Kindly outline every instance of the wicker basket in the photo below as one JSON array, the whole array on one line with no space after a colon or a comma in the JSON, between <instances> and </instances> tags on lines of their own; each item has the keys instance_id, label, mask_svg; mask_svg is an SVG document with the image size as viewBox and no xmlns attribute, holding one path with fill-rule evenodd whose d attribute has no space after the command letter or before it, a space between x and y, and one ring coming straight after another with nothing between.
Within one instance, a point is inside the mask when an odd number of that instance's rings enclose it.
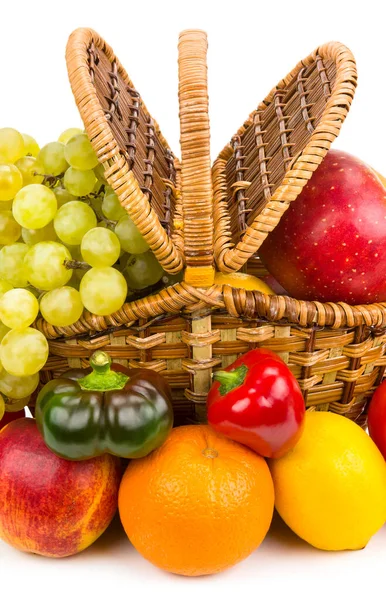
<instances>
[{"instance_id":1,"label":"wicker basket","mask_svg":"<svg viewBox=\"0 0 386 600\"><path fill-rule=\"evenodd\" d=\"M179 40L179 90L182 160L180 165L111 48L92 29L75 30L68 42L67 63L72 89L87 131L110 184L165 269L170 274L185 268L183 281L150 296L125 304L120 311L108 317L99 317L85 312L79 322L67 328L54 328L41 319L36 325L49 339L50 356L42 375L42 384L71 366L83 366L94 349L104 347L119 363L152 368L164 374L173 388L177 423L205 420L205 402L213 371L228 365L240 354L260 345L272 349L284 359L300 383L307 407L339 413L364 424L366 402L383 377L385 365L386 304L362 306L302 301L283 296L273 296L213 284L214 266L224 272L243 270L262 275L263 269L257 257L259 247L315 171L338 134L353 99L356 85L356 66L351 52L340 43L329 43L318 48L292 70L254 111L210 167L206 53L207 41L204 31L184 31Z\"/></svg>"}]
</instances>

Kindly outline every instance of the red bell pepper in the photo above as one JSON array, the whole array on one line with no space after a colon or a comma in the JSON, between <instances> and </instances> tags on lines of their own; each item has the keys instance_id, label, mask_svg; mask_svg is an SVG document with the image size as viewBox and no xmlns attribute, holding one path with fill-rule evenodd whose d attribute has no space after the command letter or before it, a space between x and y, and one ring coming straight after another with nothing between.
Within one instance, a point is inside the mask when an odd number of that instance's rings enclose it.
<instances>
[{"instance_id":1,"label":"red bell pepper","mask_svg":"<svg viewBox=\"0 0 386 600\"><path fill-rule=\"evenodd\" d=\"M287 366L276 354L266 349L257 349L249 351L223 370L214 373L214 382L207 397L208 422L218 432L249 447L264 457L275 458L282 456L296 444L301 435L305 409L305 403L298 383Z\"/></svg>"},{"instance_id":2,"label":"red bell pepper","mask_svg":"<svg viewBox=\"0 0 386 600\"><path fill-rule=\"evenodd\" d=\"M369 405L368 418L368 428L370 436L377 446L386 460L386 381L383 381L376 390Z\"/></svg>"}]
</instances>

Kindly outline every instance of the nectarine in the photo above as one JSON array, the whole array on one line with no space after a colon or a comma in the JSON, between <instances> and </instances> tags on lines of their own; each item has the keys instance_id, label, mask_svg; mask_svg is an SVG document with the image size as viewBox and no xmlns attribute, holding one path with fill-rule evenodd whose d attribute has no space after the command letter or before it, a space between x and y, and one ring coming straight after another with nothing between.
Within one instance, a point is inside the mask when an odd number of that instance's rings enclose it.
<instances>
[{"instance_id":1,"label":"nectarine","mask_svg":"<svg viewBox=\"0 0 386 600\"><path fill-rule=\"evenodd\" d=\"M23 418L8 424L0 433L0 538L14 547L20 550L52 557L62 557L76 554L91 545L105 530L116 512L118 492L121 474L121 467L119 459L107 454L94 459L80 462L67 461L58 457L47 448L32 418Z\"/></svg>"}]
</instances>

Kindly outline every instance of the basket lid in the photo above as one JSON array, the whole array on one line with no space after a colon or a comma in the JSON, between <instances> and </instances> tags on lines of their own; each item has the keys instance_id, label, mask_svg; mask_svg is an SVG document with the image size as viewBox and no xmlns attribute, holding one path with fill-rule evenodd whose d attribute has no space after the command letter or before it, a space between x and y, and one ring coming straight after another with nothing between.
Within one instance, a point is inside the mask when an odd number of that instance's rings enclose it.
<instances>
[{"instance_id":1,"label":"basket lid","mask_svg":"<svg viewBox=\"0 0 386 600\"><path fill-rule=\"evenodd\" d=\"M157 123L148 111L138 92L110 46L92 29L81 28L74 31L68 40L66 58L69 77L74 96L88 135L100 162L104 165L106 179L118 196L121 203L135 223L165 270L171 273L178 273L183 268L182 239L180 222L182 222L179 193L179 163L162 134Z\"/></svg>"},{"instance_id":2,"label":"basket lid","mask_svg":"<svg viewBox=\"0 0 386 600\"><path fill-rule=\"evenodd\" d=\"M289 206L297 197L327 153L332 143L339 134L341 126L347 115L354 95L357 82L357 74L355 61L350 49L338 42L330 42L319 47L306 58L298 63L292 71L274 87L268 95L251 114L220 154L213 166L215 258L217 266L223 272L239 271L249 259L256 254L269 233L274 229Z\"/></svg>"},{"instance_id":3,"label":"basket lid","mask_svg":"<svg viewBox=\"0 0 386 600\"><path fill-rule=\"evenodd\" d=\"M206 51L207 35L198 29L181 32L179 43L179 93L182 165L174 156L160 130L110 46L92 29L78 29L70 36L66 56L71 86L88 135L99 159L104 165L106 178L166 271L176 273L186 266L185 281L199 287L208 287L213 281L213 263L223 272L238 271L254 255L321 162L338 134L349 109L355 92L357 77L354 57L348 48L335 41L319 47L282 79L244 123L216 160L211 171L210 157Z\"/></svg>"}]
</instances>

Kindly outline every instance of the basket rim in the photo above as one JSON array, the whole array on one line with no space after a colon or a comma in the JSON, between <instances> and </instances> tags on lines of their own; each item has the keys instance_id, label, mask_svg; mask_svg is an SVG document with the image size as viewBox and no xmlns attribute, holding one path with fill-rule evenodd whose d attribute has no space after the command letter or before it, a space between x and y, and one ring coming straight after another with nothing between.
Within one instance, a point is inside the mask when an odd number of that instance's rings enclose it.
<instances>
[{"instance_id":1,"label":"basket rim","mask_svg":"<svg viewBox=\"0 0 386 600\"><path fill-rule=\"evenodd\" d=\"M143 193L135 176L121 152L118 144L109 125L109 121L98 99L95 88L90 76L88 50L91 44L105 53L109 60L116 63L118 72L128 87L135 88L133 83L113 50L101 36L91 28L77 28L69 37L66 48L66 62L71 88L88 136L99 160L104 166L106 179L117 195L123 206L136 225L165 270L170 273L178 273L183 267L183 238L178 226L173 236L169 237L145 194ZM156 120L152 117L155 131L165 150L171 148L162 133ZM178 222L181 218L181 204L177 196L175 218ZM151 116L141 97L141 107L147 117ZM180 169L179 161L172 153L176 164L176 170Z\"/></svg>"},{"instance_id":2,"label":"basket rim","mask_svg":"<svg viewBox=\"0 0 386 600\"><path fill-rule=\"evenodd\" d=\"M386 302L375 303L367 305L350 305L343 302L337 303L299 300L286 296L269 295L256 291L249 291L226 284L220 285L216 284L204 290L181 282L141 299L125 303L119 311L107 316L94 315L85 310L81 318L71 326L63 327L52 326L41 317L34 325L50 340L72 338L90 333L109 331L132 325L138 320L156 318L162 315L169 317L180 315L188 318L190 313L212 314L217 308L232 317L262 322L260 324L292 325L307 329L327 327L336 330L366 326L378 331L386 331Z\"/></svg>"}]
</instances>

